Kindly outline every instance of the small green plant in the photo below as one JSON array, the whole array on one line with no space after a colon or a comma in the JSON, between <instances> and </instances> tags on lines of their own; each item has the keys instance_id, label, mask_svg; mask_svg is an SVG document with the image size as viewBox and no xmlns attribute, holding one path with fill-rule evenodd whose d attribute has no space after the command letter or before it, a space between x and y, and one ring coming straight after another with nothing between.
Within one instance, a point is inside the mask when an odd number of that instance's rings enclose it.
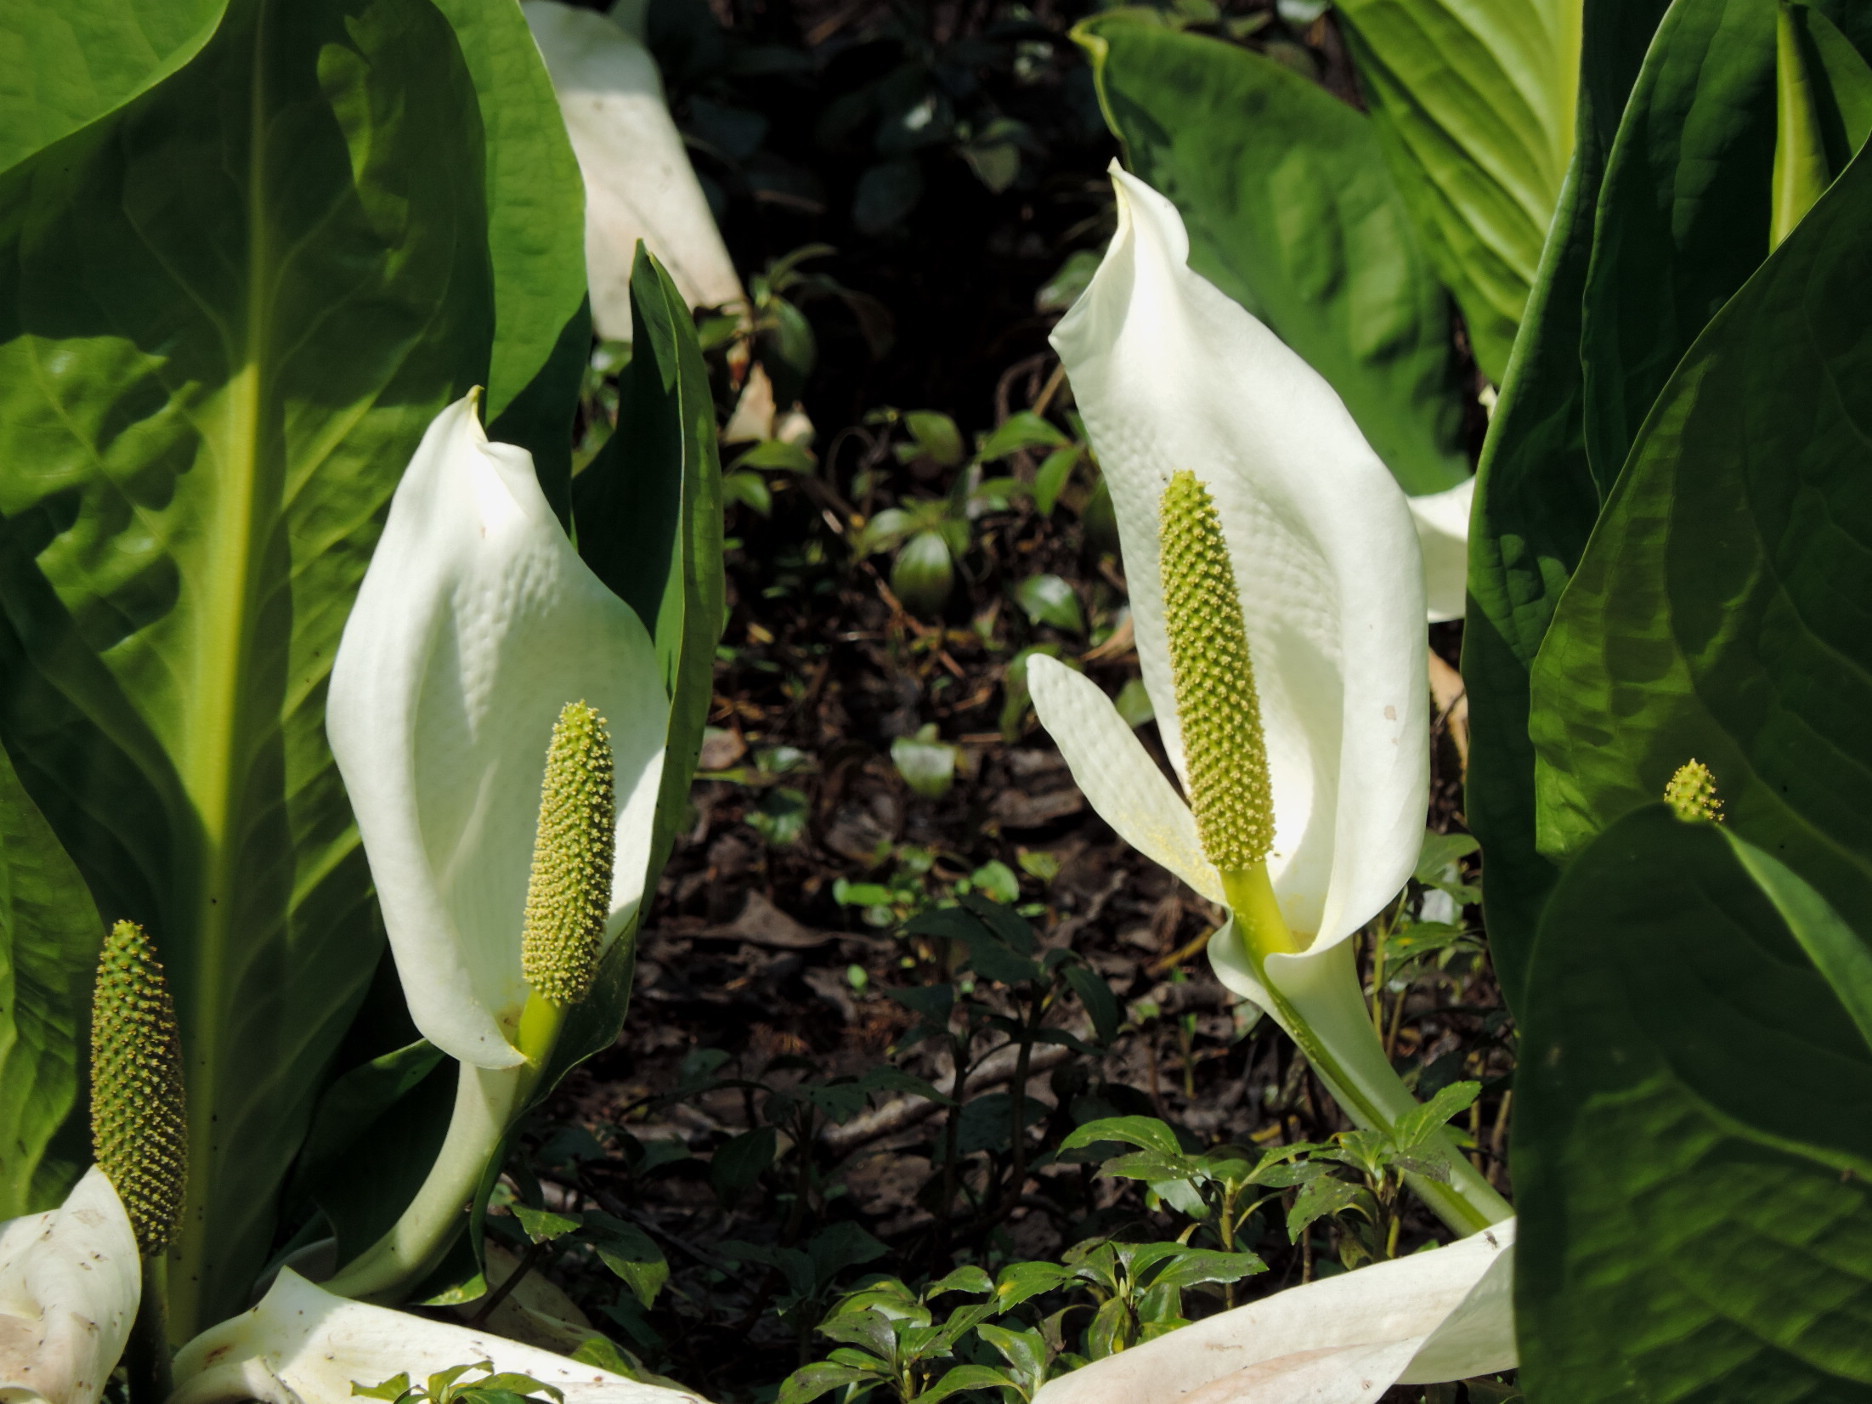
<instances>
[{"instance_id":1,"label":"small green plant","mask_svg":"<svg viewBox=\"0 0 1872 1404\"><path fill-rule=\"evenodd\" d=\"M544 1398L563 1404L564 1394L559 1388L517 1372L495 1372L491 1361L485 1360L433 1372L422 1385L413 1384L408 1373L401 1373L370 1387L353 1381L351 1395L391 1401L395 1404L519 1404L523 1400ZM465 1379L466 1374L483 1371L481 1379Z\"/></svg>"}]
</instances>

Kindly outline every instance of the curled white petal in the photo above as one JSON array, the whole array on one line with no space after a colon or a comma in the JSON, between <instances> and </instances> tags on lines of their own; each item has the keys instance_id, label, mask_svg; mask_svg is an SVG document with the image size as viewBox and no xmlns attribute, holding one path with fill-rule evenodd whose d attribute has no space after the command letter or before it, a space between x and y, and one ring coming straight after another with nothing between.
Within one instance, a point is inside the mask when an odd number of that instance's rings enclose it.
<instances>
[{"instance_id":1,"label":"curled white petal","mask_svg":"<svg viewBox=\"0 0 1872 1404\"><path fill-rule=\"evenodd\" d=\"M353 1382L371 1386L404 1372L419 1384L428 1373L487 1360L496 1372L519 1372L562 1389L568 1404L705 1404L699 1395L641 1382L483 1331L356 1302L326 1292L289 1270L284 1269L259 1305L204 1332L179 1352L174 1363L176 1388L167 1404L226 1404L253 1399L265 1404L349 1404Z\"/></svg>"},{"instance_id":2,"label":"curled white petal","mask_svg":"<svg viewBox=\"0 0 1872 1404\"><path fill-rule=\"evenodd\" d=\"M437 415L403 478L334 661L327 708L328 736L353 805L412 1019L429 1040L458 1060L494 1069L523 1061L509 1039L528 992L521 972L520 935L547 746L557 713L569 700L590 702L610 723L620 809L610 929L615 935L643 895L668 708L651 640L639 618L586 568L553 516L524 450L487 441L470 395Z\"/></svg>"},{"instance_id":3,"label":"curled white petal","mask_svg":"<svg viewBox=\"0 0 1872 1404\"><path fill-rule=\"evenodd\" d=\"M1392 1384L1446 1382L1514 1367L1516 1359L1511 1306L1514 1222L1510 1220L1454 1244L1286 1290L1183 1328L1058 1378L1041 1388L1033 1404L1353 1404L1374 1404Z\"/></svg>"},{"instance_id":4,"label":"curled white petal","mask_svg":"<svg viewBox=\"0 0 1872 1404\"><path fill-rule=\"evenodd\" d=\"M1472 477L1445 491L1408 499L1423 556L1428 621L1434 623L1464 618L1465 612L1469 523L1476 480Z\"/></svg>"},{"instance_id":5,"label":"curled white petal","mask_svg":"<svg viewBox=\"0 0 1872 1404\"><path fill-rule=\"evenodd\" d=\"M1143 183L1116 169L1119 229L1089 288L1053 333L1113 497L1144 678L1173 761L1183 773L1180 732L1165 639L1158 539L1159 499L1172 473L1187 468L1203 479L1214 499L1234 562L1263 710L1275 810L1275 848L1268 867L1289 924L1325 945L1343 939L1393 897L1412 870L1420 841L1428 788L1425 611L1420 550L1407 501L1328 384L1245 310L1187 267L1188 240L1174 206Z\"/></svg>"},{"instance_id":6,"label":"curled white petal","mask_svg":"<svg viewBox=\"0 0 1872 1404\"><path fill-rule=\"evenodd\" d=\"M93 1167L82 1177L59 1209L0 1223L0 1399L12 1404L96 1404L123 1352L141 1299L141 1269L133 1229L115 1190L101 1170Z\"/></svg>"},{"instance_id":7,"label":"curled white petal","mask_svg":"<svg viewBox=\"0 0 1872 1404\"><path fill-rule=\"evenodd\" d=\"M1028 687L1038 717L1059 748L1075 780L1091 805L1129 845L1174 873L1211 901L1224 901L1220 876L1204 855L1193 815L1110 700L1094 681L1054 659L1036 653L1027 662Z\"/></svg>"},{"instance_id":8,"label":"curled white petal","mask_svg":"<svg viewBox=\"0 0 1872 1404\"><path fill-rule=\"evenodd\" d=\"M629 281L637 242L641 238L664 265L691 306L708 307L745 303L745 295L669 111L654 59L637 39L604 14L547 0L529 0L522 8L548 67L586 187L586 252L594 326L605 339L631 340Z\"/></svg>"}]
</instances>

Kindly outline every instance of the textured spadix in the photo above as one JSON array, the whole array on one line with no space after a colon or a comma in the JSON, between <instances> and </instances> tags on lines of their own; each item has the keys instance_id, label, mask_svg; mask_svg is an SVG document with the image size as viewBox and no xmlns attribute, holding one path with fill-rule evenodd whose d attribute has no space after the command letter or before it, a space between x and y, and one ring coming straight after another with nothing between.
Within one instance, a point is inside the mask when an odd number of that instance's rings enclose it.
<instances>
[{"instance_id":1,"label":"textured spadix","mask_svg":"<svg viewBox=\"0 0 1872 1404\"><path fill-rule=\"evenodd\" d=\"M1284 916L1310 950L1268 961L1306 960L1345 938L1395 895L1413 869L1423 834L1428 778L1425 606L1417 531L1405 498L1328 385L1248 313L1187 267L1188 242L1175 208L1135 178L1115 170L1120 227L1091 285L1053 333L1113 497L1144 680L1173 764L1188 795L1194 775L1169 655L1159 505L1175 471L1194 468L1211 497L1232 564L1265 732L1274 827L1268 868ZM1204 855L1189 812L1098 686L1056 662L1036 656L1027 670L1035 706L1093 805L1123 836L1213 898L1222 893L1215 865Z\"/></svg>"},{"instance_id":2,"label":"textured spadix","mask_svg":"<svg viewBox=\"0 0 1872 1404\"><path fill-rule=\"evenodd\" d=\"M1715 778L1707 765L1693 758L1678 768L1667 785L1663 797L1681 819L1722 822L1722 803L1717 790Z\"/></svg>"},{"instance_id":3,"label":"textured spadix","mask_svg":"<svg viewBox=\"0 0 1872 1404\"><path fill-rule=\"evenodd\" d=\"M125 1348L140 1300L142 1276L134 1230L121 1200L102 1171L95 1166L82 1177L59 1209L0 1223L0 1399L12 1404L96 1404Z\"/></svg>"},{"instance_id":4,"label":"textured spadix","mask_svg":"<svg viewBox=\"0 0 1872 1404\"><path fill-rule=\"evenodd\" d=\"M181 1217L187 1187L188 1145L182 1051L173 1002L153 943L142 927L120 920L107 935L100 956L94 989L91 1038L91 1117L93 1146L97 1164L114 1186L133 1225L141 1254L150 1257L169 1247Z\"/></svg>"},{"instance_id":5,"label":"textured spadix","mask_svg":"<svg viewBox=\"0 0 1872 1404\"><path fill-rule=\"evenodd\" d=\"M232 1404L253 1399L265 1404L351 1404L353 1381L372 1385L404 1372L420 1383L430 1373L487 1359L495 1370L523 1373L561 1390L567 1404L705 1404L700 1395L636 1382L619 1375L486 1332L353 1301L331 1294L285 1269L258 1306L203 1333L179 1352L175 1361L176 1389L166 1404Z\"/></svg>"},{"instance_id":6,"label":"textured spadix","mask_svg":"<svg viewBox=\"0 0 1872 1404\"><path fill-rule=\"evenodd\" d=\"M1510 1220L1448 1247L1416 1254L1300 1286L1200 1321L1051 1381L1036 1395L1034 1404L1373 1404L1396 1382L1416 1384L1455 1380L1511 1368L1517 1363L1512 1314L1512 1250L1515 1224Z\"/></svg>"},{"instance_id":7,"label":"textured spadix","mask_svg":"<svg viewBox=\"0 0 1872 1404\"><path fill-rule=\"evenodd\" d=\"M526 907L522 951L523 973L529 985L551 1003L563 1007L582 1001L595 981L612 886L614 795L613 759L605 720L583 701L567 703L556 722L548 750Z\"/></svg>"},{"instance_id":8,"label":"textured spadix","mask_svg":"<svg viewBox=\"0 0 1872 1404\"><path fill-rule=\"evenodd\" d=\"M605 934L614 937L642 896L669 709L653 647L642 622L582 562L547 504L525 451L486 440L471 395L444 410L431 426L398 489L334 662L327 712L328 732L360 829L406 998L418 1030L452 1057L490 1069L525 1061L510 1041L529 992L522 968L522 936L546 749L559 711L569 699L583 699L609 719L619 804Z\"/></svg>"}]
</instances>

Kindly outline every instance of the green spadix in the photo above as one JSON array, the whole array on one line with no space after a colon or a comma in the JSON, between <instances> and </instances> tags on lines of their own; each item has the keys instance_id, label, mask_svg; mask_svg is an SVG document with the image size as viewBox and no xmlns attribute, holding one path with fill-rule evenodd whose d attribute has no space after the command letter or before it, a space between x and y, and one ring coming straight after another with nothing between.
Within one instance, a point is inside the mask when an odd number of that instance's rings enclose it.
<instances>
[{"instance_id":1,"label":"green spadix","mask_svg":"<svg viewBox=\"0 0 1872 1404\"><path fill-rule=\"evenodd\" d=\"M615 843L614 765L605 718L583 701L566 703L554 727L548 751L526 906L522 942L522 969L528 984L540 997L563 1009L583 999L595 981L611 899Z\"/></svg>"}]
</instances>

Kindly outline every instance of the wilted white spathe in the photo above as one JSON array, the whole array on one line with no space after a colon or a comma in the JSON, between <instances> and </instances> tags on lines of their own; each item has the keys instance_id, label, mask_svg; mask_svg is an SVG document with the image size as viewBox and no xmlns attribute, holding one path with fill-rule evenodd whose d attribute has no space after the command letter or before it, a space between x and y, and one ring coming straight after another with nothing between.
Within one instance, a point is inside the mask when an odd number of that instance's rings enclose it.
<instances>
[{"instance_id":1,"label":"wilted white spathe","mask_svg":"<svg viewBox=\"0 0 1872 1404\"><path fill-rule=\"evenodd\" d=\"M522 923L548 742L560 710L569 701L587 701L609 721L619 809L609 935L615 936L643 896L669 710L653 645L642 621L586 567L555 519L524 450L488 441L476 413L477 392L446 408L433 422L398 488L333 664L327 707L328 735L353 806L411 1015L422 1034L453 1058L484 1068L513 1067L525 1060L511 1041L528 993L521 966Z\"/></svg>"},{"instance_id":2,"label":"wilted white spathe","mask_svg":"<svg viewBox=\"0 0 1872 1404\"><path fill-rule=\"evenodd\" d=\"M1513 1368L1517 1362L1512 1313L1513 1219L1451 1245L1322 1279L1210 1317L1050 1381L1036 1396L1033 1404L1374 1404L1391 1386L1456 1380Z\"/></svg>"},{"instance_id":3,"label":"wilted white spathe","mask_svg":"<svg viewBox=\"0 0 1872 1404\"><path fill-rule=\"evenodd\" d=\"M228 1404L255 1399L265 1404L351 1404L353 1382L372 1386L403 1372L420 1385L427 1374L485 1360L498 1372L518 1372L562 1390L567 1404L706 1404L697 1394L634 1381L609 1371L482 1331L357 1302L327 1292L286 1269L255 1308L209 1329L182 1349L175 1359L175 1390L166 1404Z\"/></svg>"},{"instance_id":4,"label":"wilted white spathe","mask_svg":"<svg viewBox=\"0 0 1872 1404\"><path fill-rule=\"evenodd\" d=\"M635 35L604 14L547 0L528 0L522 8L547 65L586 187L586 257L594 326L602 338L629 341L632 335L628 287L638 239L660 260L691 307L744 304L746 297L669 111L655 61Z\"/></svg>"},{"instance_id":5,"label":"wilted white spathe","mask_svg":"<svg viewBox=\"0 0 1872 1404\"><path fill-rule=\"evenodd\" d=\"M0 1398L15 1404L96 1404L125 1348L141 1297L141 1266L131 1221L108 1178L95 1165L80 1179L60 1208L0 1223Z\"/></svg>"}]
</instances>

